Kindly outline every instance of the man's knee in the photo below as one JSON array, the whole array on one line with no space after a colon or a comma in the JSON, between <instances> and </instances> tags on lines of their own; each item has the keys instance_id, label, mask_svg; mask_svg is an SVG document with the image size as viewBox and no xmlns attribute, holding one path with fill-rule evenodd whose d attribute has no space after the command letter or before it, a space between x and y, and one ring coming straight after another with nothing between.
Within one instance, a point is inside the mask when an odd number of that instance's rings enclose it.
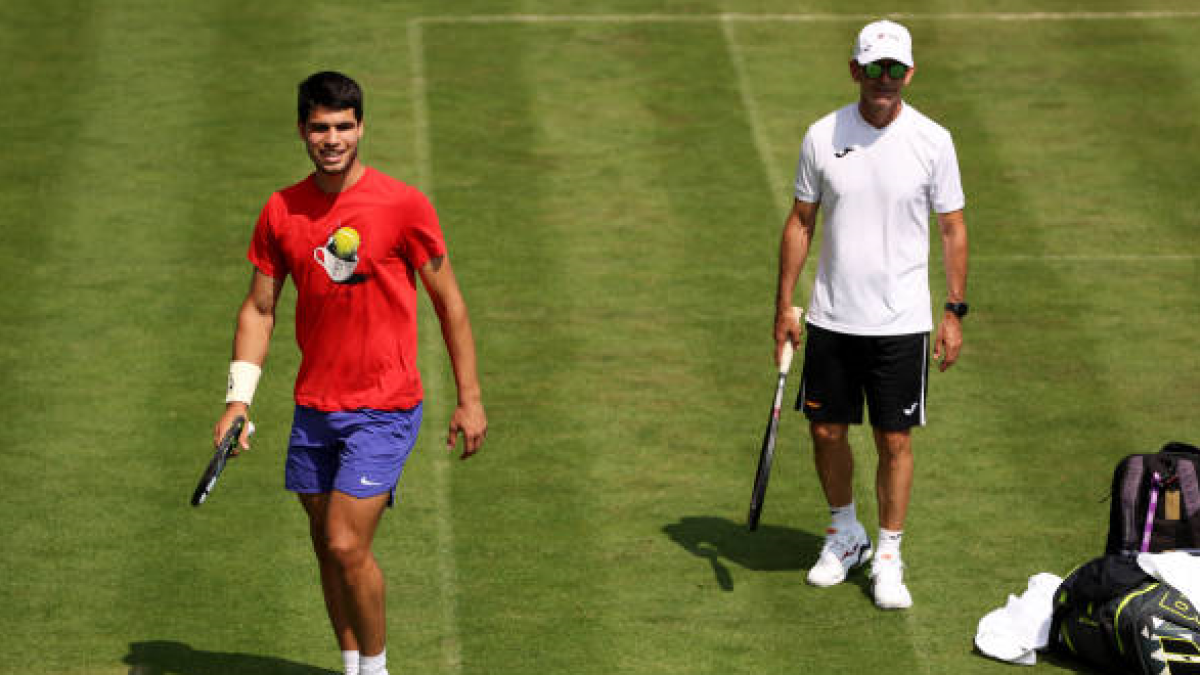
<instances>
[{"instance_id":1,"label":"man's knee","mask_svg":"<svg viewBox=\"0 0 1200 675\"><path fill-rule=\"evenodd\" d=\"M893 431L876 429L874 433L878 452L881 458L891 460L898 460L912 457L911 434L910 430Z\"/></svg>"},{"instance_id":2,"label":"man's knee","mask_svg":"<svg viewBox=\"0 0 1200 675\"><path fill-rule=\"evenodd\" d=\"M822 423L813 423L811 426L811 432L814 442L818 449L825 450L834 450L844 448L847 443L848 429L847 425L842 424Z\"/></svg>"},{"instance_id":3,"label":"man's knee","mask_svg":"<svg viewBox=\"0 0 1200 675\"><path fill-rule=\"evenodd\" d=\"M371 556L369 545L360 538L349 532L330 532L326 531L318 548L318 555L322 555L343 569L354 568L361 564Z\"/></svg>"},{"instance_id":4,"label":"man's knee","mask_svg":"<svg viewBox=\"0 0 1200 675\"><path fill-rule=\"evenodd\" d=\"M320 560L346 568L360 564L365 556L369 555L369 544L356 534L353 528L332 523L323 513L318 517L311 518L309 524L310 536L314 552Z\"/></svg>"}]
</instances>

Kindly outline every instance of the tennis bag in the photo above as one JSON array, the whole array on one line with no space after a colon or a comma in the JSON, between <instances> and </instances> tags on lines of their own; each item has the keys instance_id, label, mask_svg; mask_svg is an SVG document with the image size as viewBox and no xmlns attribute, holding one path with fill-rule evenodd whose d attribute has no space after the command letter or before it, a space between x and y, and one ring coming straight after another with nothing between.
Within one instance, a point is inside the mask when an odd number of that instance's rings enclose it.
<instances>
[{"instance_id":1,"label":"tennis bag","mask_svg":"<svg viewBox=\"0 0 1200 675\"><path fill-rule=\"evenodd\" d=\"M1159 582L1138 567L1135 556L1108 555L1096 559L1079 568L1064 580L1055 595L1051 639L1052 648L1110 672L1146 675L1200 675L1200 617L1195 606L1172 586Z\"/></svg>"},{"instance_id":2,"label":"tennis bag","mask_svg":"<svg viewBox=\"0 0 1200 675\"><path fill-rule=\"evenodd\" d=\"M1159 552L1176 549L1200 549L1200 484L1197 477L1200 472L1200 449L1184 443L1172 442L1165 444L1159 453L1130 455L1118 463L1113 475L1109 528L1105 553Z\"/></svg>"}]
</instances>

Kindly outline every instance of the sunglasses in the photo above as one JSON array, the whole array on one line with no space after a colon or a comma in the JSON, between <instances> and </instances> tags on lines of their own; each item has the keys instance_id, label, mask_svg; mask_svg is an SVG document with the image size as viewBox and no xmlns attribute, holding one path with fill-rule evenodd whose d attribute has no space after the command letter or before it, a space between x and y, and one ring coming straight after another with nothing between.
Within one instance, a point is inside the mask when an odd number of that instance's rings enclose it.
<instances>
[{"instance_id":1,"label":"sunglasses","mask_svg":"<svg viewBox=\"0 0 1200 675\"><path fill-rule=\"evenodd\" d=\"M870 79L879 79L886 72L891 80L900 80L904 78L908 71L909 67L899 62L892 62L885 64L882 62L871 62L862 66L865 76Z\"/></svg>"}]
</instances>

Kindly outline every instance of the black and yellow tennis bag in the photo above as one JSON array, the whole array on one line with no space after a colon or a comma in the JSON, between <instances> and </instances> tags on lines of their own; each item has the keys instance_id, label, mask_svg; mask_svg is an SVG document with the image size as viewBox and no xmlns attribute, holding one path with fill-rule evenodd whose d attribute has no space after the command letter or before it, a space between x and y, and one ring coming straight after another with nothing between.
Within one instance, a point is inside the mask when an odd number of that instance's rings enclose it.
<instances>
[{"instance_id":1,"label":"black and yellow tennis bag","mask_svg":"<svg viewBox=\"0 0 1200 675\"><path fill-rule=\"evenodd\" d=\"M1149 576L1138 567L1134 556L1106 555L1085 564L1066 578L1055 595L1052 631L1052 647L1112 672L1146 675L1200 675L1200 616L1195 605L1176 589Z\"/></svg>"}]
</instances>

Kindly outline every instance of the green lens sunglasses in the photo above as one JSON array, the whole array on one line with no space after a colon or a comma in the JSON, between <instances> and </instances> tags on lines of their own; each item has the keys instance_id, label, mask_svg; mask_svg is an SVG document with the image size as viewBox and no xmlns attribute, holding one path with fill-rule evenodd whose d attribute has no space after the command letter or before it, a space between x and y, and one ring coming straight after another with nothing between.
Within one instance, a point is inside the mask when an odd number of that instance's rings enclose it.
<instances>
[{"instance_id":1,"label":"green lens sunglasses","mask_svg":"<svg viewBox=\"0 0 1200 675\"><path fill-rule=\"evenodd\" d=\"M879 79L885 71L890 79L897 80L903 79L909 70L909 67L899 62L892 62L885 65L880 62L872 62L863 65L863 70L866 77L870 79Z\"/></svg>"}]
</instances>

